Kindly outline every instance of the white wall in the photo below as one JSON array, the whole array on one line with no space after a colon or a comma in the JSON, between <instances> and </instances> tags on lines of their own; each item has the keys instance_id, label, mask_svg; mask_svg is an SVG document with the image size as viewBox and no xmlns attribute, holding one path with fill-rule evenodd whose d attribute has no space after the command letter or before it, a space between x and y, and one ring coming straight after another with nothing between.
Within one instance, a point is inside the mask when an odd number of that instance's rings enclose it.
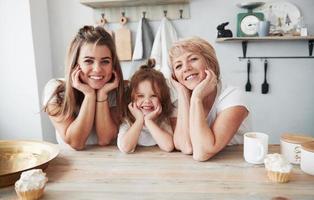
<instances>
[{"instance_id":1,"label":"white wall","mask_svg":"<svg viewBox=\"0 0 314 200\"><path fill-rule=\"evenodd\" d=\"M1 71L2 77L0 81L0 88L2 92L0 108L0 139L34 139L55 142L55 138L54 129L49 120L46 114L42 112L41 100L44 86L49 79L53 77L51 68L50 35L46 1L36 0L31 0L27 1L21 0L2 0L0 8L1 28L1 59Z\"/></svg>"},{"instance_id":2,"label":"white wall","mask_svg":"<svg viewBox=\"0 0 314 200\"><path fill-rule=\"evenodd\" d=\"M43 89L48 80L49 80L53 77L52 72L51 48L50 41L50 33L48 15L47 2L44 0L30 0L30 6L31 20L32 30L33 36L32 34L34 48L35 64L36 70L37 84L37 88L39 96L39 103L43 102L42 101L43 93ZM54 130L55 130L50 121L48 117L45 113L41 111L40 113L42 129L42 136L45 141L49 141L56 142L55 137ZM38 107L42 107L41 103Z\"/></svg>"},{"instance_id":3,"label":"white wall","mask_svg":"<svg viewBox=\"0 0 314 200\"><path fill-rule=\"evenodd\" d=\"M252 60L252 71L251 78L253 86L253 91L247 94L250 101L253 127L255 131L262 131L270 134L271 142L278 143L280 134L287 131L314 135L314 110L312 106L314 99L314 80L312 77L314 74L314 59L303 60L269 60L268 81L270 85L270 93L264 96L260 92L261 85L263 81L263 63L258 60ZM190 12L191 18L187 20L174 20L173 23L181 37L194 35L202 37L208 40L216 49L218 57L220 62L223 80L231 84L244 88L246 81L246 61L239 61L237 57L242 55L241 43L215 43L217 33L216 26L223 22L230 21L229 27L236 35L236 16L238 12L243 11L236 7L236 3L228 0L192 0L190 4ZM53 71L55 76L63 76L63 65L66 46L79 27L85 24L94 24L93 17L93 9L80 5L78 0L48 0L48 5L50 20L50 24L52 43ZM296 41L292 42L270 42L249 44L248 49L248 55L258 55L263 56L276 55L280 56L293 55L308 55L307 42ZM309 27L309 32L314 34L314 18L311 16L314 8L314 1L302 0L295 0L294 2L299 8L304 16L305 22ZM137 69L139 62L135 63L123 63L123 71L126 79ZM133 32L133 39L135 36L137 23L129 23L128 26ZM155 21L151 22L154 32L157 29L159 22ZM110 28L114 30L118 28L120 24L110 24Z\"/></svg>"},{"instance_id":4,"label":"white wall","mask_svg":"<svg viewBox=\"0 0 314 200\"><path fill-rule=\"evenodd\" d=\"M83 24L94 24L93 12L91 8L81 5L78 0L32 0L28 1L20 0L0 0L0 19L1 29L0 33L1 43L0 47L1 69L0 90L2 91L0 109L0 139L19 138L43 138L48 141L53 139L54 131L45 115L40 115L40 99L44 84L52 77L60 77L64 75L64 61L66 49L72 37ZM251 78L253 86L253 91L247 94L250 104L254 130L267 132L271 137L271 143L278 143L280 134L287 131L314 135L314 110L312 105L314 101L314 80L312 76L314 72L314 59L303 60L269 60L268 81L270 85L270 93L266 95L260 94L260 88L263 81L263 63L258 60L252 61L252 73ZM236 2L225 0L191 0L190 11L191 18L187 20L174 20L173 24L181 37L196 35L208 40L216 49L219 60L224 81L243 88L246 81L246 63L237 59L242 53L240 43L215 43L217 31L215 26L226 21L230 22L229 28L236 34L236 14L241 10L235 6ZM283 55L308 55L307 43L300 41L292 42L271 42L248 44L248 55ZM295 0L294 2L300 9L311 34L314 34L314 19L311 14L314 7L314 1L302 0ZM123 72L126 79L138 68L139 62L134 63L123 63ZM129 27L133 32L134 39L137 23L128 23ZM158 28L159 20L151 23L154 32ZM120 24L110 24L110 28L114 30L118 28Z\"/></svg>"},{"instance_id":5,"label":"white wall","mask_svg":"<svg viewBox=\"0 0 314 200\"><path fill-rule=\"evenodd\" d=\"M29 1L13 0L0 0L0 11L1 29L0 33L1 43L0 41L1 70L0 89L1 93L0 114L0 139L42 139L41 121L39 111L39 98L35 62L30 15Z\"/></svg>"}]
</instances>

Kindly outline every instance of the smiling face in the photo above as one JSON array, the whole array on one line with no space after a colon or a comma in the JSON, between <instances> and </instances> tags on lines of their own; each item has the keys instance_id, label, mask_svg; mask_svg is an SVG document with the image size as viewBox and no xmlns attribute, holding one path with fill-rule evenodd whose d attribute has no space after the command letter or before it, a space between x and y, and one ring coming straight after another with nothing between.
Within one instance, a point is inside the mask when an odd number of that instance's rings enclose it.
<instances>
[{"instance_id":1,"label":"smiling face","mask_svg":"<svg viewBox=\"0 0 314 200\"><path fill-rule=\"evenodd\" d=\"M112 57L110 49L105 45L96 45L88 43L81 47L79 56L78 60L78 64L82 71L80 77L82 82L87 84L94 89L100 89L111 79L113 70L112 61Z\"/></svg>"},{"instance_id":2,"label":"smiling face","mask_svg":"<svg viewBox=\"0 0 314 200\"><path fill-rule=\"evenodd\" d=\"M208 68L205 60L204 57L198 54L193 53L186 51L185 50L182 54L174 58L173 57L172 66L174 74L178 81L180 83L190 90L193 90L201 81L205 79L206 75L205 70Z\"/></svg>"},{"instance_id":3,"label":"smiling face","mask_svg":"<svg viewBox=\"0 0 314 200\"><path fill-rule=\"evenodd\" d=\"M143 80L145 81L140 82L137 87L134 96L134 101L139 109L141 110L144 115L145 115L155 110L160 103L160 101L156 93L157 92L154 92L151 82L147 80Z\"/></svg>"}]
</instances>

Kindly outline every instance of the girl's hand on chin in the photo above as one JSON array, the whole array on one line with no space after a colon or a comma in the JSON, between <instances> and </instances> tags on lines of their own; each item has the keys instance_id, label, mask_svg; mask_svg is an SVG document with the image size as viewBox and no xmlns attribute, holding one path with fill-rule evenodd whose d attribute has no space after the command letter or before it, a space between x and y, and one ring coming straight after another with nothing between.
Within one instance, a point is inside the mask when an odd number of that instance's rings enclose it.
<instances>
[{"instance_id":1,"label":"girl's hand on chin","mask_svg":"<svg viewBox=\"0 0 314 200\"><path fill-rule=\"evenodd\" d=\"M71 76L72 82L72 86L83 93L85 96L91 94L95 94L95 90L89 86L89 85L82 82L80 78L80 77L82 73L82 72L79 66L78 65L72 73Z\"/></svg>"},{"instance_id":2,"label":"girl's hand on chin","mask_svg":"<svg viewBox=\"0 0 314 200\"><path fill-rule=\"evenodd\" d=\"M137 106L135 102L131 102L130 104L129 102L128 108L131 113L135 118L137 120L141 120L145 117L144 116L142 112Z\"/></svg>"},{"instance_id":3,"label":"girl's hand on chin","mask_svg":"<svg viewBox=\"0 0 314 200\"><path fill-rule=\"evenodd\" d=\"M156 109L153 111L144 116L144 120L146 121L147 120L155 120L161 113L162 109L161 105L157 105Z\"/></svg>"},{"instance_id":4,"label":"girl's hand on chin","mask_svg":"<svg viewBox=\"0 0 314 200\"><path fill-rule=\"evenodd\" d=\"M205 70L206 75L205 79L198 84L194 89L192 93L192 97L195 98L205 99L203 98L211 94L215 89L217 85L218 81L217 82L217 77L213 71L211 70Z\"/></svg>"}]
</instances>

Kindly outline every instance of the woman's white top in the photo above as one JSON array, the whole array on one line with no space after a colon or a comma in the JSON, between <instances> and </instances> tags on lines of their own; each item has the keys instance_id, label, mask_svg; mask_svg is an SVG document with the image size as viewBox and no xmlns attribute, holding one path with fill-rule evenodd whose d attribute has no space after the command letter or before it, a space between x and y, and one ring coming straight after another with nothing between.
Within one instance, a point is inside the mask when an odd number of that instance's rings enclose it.
<instances>
[{"instance_id":1,"label":"woman's white top","mask_svg":"<svg viewBox=\"0 0 314 200\"><path fill-rule=\"evenodd\" d=\"M228 108L236 106L242 106L246 108L249 112L249 108L243 92L239 88L222 84L219 84L215 101L210 111L207 116L207 121L209 126L211 126L214 121L219 113ZM243 144L243 134L251 130L251 124L249 114L248 116L242 123L239 128L237 132L231 140L228 145L239 144ZM177 99L174 103L177 108L177 104L178 106ZM176 109L174 116L176 116L177 111Z\"/></svg>"},{"instance_id":2,"label":"woman's white top","mask_svg":"<svg viewBox=\"0 0 314 200\"><path fill-rule=\"evenodd\" d=\"M46 85L44 90L43 105L45 106L48 102L51 97L50 103L56 101L56 96L52 97L53 94L56 88L60 85L60 81L64 81L64 79L51 79ZM95 129L94 125L92 129L92 130L86 142L86 145L98 144L98 138ZM68 147L72 149L72 147L66 143L64 141L56 129L56 139L59 145L65 146ZM108 100L110 108L111 107L116 106L116 102L114 93L109 93Z\"/></svg>"}]
</instances>

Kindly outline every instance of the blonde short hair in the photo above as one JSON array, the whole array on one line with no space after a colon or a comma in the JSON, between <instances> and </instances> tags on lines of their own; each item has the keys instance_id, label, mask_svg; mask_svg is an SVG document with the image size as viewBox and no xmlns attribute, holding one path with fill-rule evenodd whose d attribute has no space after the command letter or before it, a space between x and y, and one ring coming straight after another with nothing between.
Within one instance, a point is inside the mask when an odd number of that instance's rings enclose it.
<instances>
[{"instance_id":1,"label":"blonde short hair","mask_svg":"<svg viewBox=\"0 0 314 200\"><path fill-rule=\"evenodd\" d=\"M213 70L216 75L218 80L219 80L220 74L220 70L219 65L214 48L205 40L198 37L190 37L192 38L188 38L182 39L174 43L171 48L169 52L169 56L170 66L172 66L174 58L178 57L179 56L184 52L190 52L202 55L208 65L209 68ZM172 68L171 67L173 73L173 66Z\"/></svg>"}]
</instances>

